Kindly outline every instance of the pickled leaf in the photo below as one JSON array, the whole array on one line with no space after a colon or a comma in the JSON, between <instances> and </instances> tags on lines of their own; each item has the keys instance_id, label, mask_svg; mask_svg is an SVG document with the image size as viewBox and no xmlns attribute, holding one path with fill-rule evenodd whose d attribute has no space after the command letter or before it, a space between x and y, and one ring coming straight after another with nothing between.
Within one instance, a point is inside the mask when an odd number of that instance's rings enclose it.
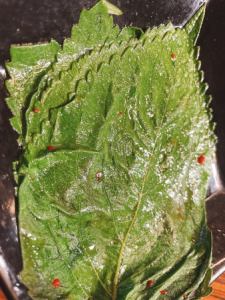
<instances>
[{"instance_id":1,"label":"pickled leaf","mask_svg":"<svg viewBox=\"0 0 225 300\"><path fill-rule=\"evenodd\" d=\"M208 282L210 278L211 238L205 219L205 198L215 141L212 130L208 99L205 93L206 89L198 60L198 50L195 45L205 11L203 7L183 29L175 28L170 24L149 29L144 33L139 29L128 27L121 30L114 24L111 16L112 8L106 1L101 1L89 11L82 12L79 24L73 27L71 38L65 40L62 49L55 41L45 45L12 47L12 60L7 67L12 77L8 82L10 96L8 103L14 115L12 123L20 135L23 151L17 170L18 178L19 220L24 266L21 276L33 299L108 300L162 299L163 292L170 299L196 299L208 293Z\"/></svg>"}]
</instances>

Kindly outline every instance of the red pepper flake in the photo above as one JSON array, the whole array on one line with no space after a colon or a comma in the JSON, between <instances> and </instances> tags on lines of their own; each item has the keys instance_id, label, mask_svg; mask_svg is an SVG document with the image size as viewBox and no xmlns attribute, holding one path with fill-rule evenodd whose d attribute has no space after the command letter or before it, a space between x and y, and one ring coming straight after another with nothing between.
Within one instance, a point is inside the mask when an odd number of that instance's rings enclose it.
<instances>
[{"instance_id":1,"label":"red pepper flake","mask_svg":"<svg viewBox=\"0 0 225 300\"><path fill-rule=\"evenodd\" d=\"M168 290L161 290L160 293L162 295L167 295L168 294Z\"/></svg>"},{"instance_id":2,"label":"red pepper flake","mask_svg":"<svg viewBox=\"0 0 225 300\"><path fill-rule=\"evenodd\" d=\"M49 145L48 147L47 145L47 149L50 153L51 152L56 150L56 147L51 145Z\"/></svg>"},{"instance_id":3,"label":"red pepper flake","mask_svg":"<svg viewBox=\"0 0 225 300\"><path fill-rule=\"evenodd\" d=\"M152 280L148 280L146 284L146 287L147 289L152 287L155 283L156 282Z\"/></svg>"},{"instance_id":4,"label":"red pepper flake","mask_svg":"<svg viewBox=\"0 0 225 300\"><path fill-rule=\"evenodd\" d=\"M52 283L53 287L58 288L60 287L61 283L59 278L54 278L56 279L53 279Z\"/></svg>"},{"instance_id":5,"label":"red pepper flake","mask_svg":"<svg viewBox=\"0 0 225 300\"><path fill-rule=\"evenodd\" d=\"M101 172L97 172L96 175L96 179L99 183L103 178L103 173Z\"/></svg>"},{"instance_id":6,"label":"red pepper flake","mask_svg":"<svg viewBox=\"0 0 225 300\"><path fill-rule=\"evenodd\" d=\"M171 53L171 59L172 61L176 61L177 57L175 53Z\"/></svg>"},{"instance_id":7,"label":"red pepper flake","mask_svg":"<svg viewBox=\"0 0 225 300\"><path fill-rule=\"evenodd\" d=\"M197 158L197 162L201 165L204 165L206 160L205 154L204 156L203 154L201 155Z\"/></svg>"},{"instance_id":8,"label":"red pepper flake","mask_svg":"<svg viewBox=\"0 0 225 300\"><path fill-rule=\"evenodd\" d=\"M35 113L39 113L40 111L40 109L36 107L34 107L32 111Z\"/></svg>"}]
</instances>

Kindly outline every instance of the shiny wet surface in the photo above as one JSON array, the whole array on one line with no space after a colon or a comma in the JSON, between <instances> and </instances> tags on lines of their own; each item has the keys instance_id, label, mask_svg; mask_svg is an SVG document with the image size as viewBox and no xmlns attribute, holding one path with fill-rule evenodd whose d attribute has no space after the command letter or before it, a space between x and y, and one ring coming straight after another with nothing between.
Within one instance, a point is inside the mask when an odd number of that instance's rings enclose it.
<instances>
[{"instance_id":1,"label":"shiny wet surface","mask_svg":"<svg viewBox=\"0 0 225 300\"><path fill-rule=\"evenodd\" d=\"M75 2L71 0L64 1L54 0L31 1L19 0L0 0L0 65L9 58L9 48L11 43L32 43L46 41L53 38L60 42L69 35L72 25L77 22L82 7L91 7L96 1L82 0ZM225 40L221 33L225 32L225 4L223 0L211 0L208 6L206 18L200 38L202 65L206 75L206 80L210 85L209 91L213 96L212 104L214 119L217 124L215 131L218 137L218 157L222 178L225 178L225 157L224 153L225 129L225 107L224 103L225 87ZM13 273L17 273L21 270L22 265L17 236L16 221L14 211L14 184L12 170L12 163L18 155L19 151L16 141L16 135L11 128L9 123L10 113L3 100L7 96L1 79L0 86L0 190L0 248L4 257ZM111 1L119 6L124 12L123 16L115 19L120 25L131 24L145 28L171 20L176 25L183 25L203 1L191 0L187 1L179 0L168 1L164 0L135 0L118 1ZM208 219L214 238L213 246L214 252L213 264L217 272L224 266L225 250L225 226L224 222L225 208L225 196L221 194L207 202ZM4 78L4 71L1 72Z\"/></svg>"}]
</instances>

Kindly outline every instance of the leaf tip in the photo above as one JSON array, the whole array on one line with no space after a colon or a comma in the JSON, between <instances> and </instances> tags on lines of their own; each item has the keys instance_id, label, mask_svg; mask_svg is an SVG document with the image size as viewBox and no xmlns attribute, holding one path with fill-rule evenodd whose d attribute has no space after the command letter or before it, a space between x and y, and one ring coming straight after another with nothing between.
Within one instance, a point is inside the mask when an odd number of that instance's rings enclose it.
<instances>
[{"instance_id":1,"label":"leaf tip","mask_svg":"<svg viewBox=\"0 0 225 300\"><path fill-rule=\"evenodd\" d=\"M196 44L198 38L200 33L205 16L206 6L208 1L204 1L203 4L195 14L188 22L185 26L185 29L193 43Z\"/></svg>"},{"instance_id":2,"label":"leaf tip","mask_svg":"<svg viewBox=\"0 0 225 300\"><path fill-rule=\"evenodd\" d=\"M112 4L106 0L102 0L102 2L107 9L108 13L110 14L119 16L123 14L122 10L121 10L116 6Z\"/></svg>"}]
</instances>

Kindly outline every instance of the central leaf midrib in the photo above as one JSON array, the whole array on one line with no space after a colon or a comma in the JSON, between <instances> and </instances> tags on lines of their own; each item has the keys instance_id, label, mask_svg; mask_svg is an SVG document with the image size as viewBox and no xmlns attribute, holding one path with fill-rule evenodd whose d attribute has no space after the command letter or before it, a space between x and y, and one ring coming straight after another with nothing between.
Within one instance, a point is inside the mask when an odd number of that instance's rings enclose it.
<instances>
[{"instance_id":1,"label":"central leaf midrib","mask_svg":"<svg viewBox=\"0 0 225 300\"><path fill-rule=\"evenodd\" d=\"M146 173L144 177L144 178L140 193L139 192L138 200L134 207L131 221L124 238L122 242L122 243L119 254L118 259L116 270L113 282L112 299L112 300L116 300L117 296L118 285L119 281L119 275L123 258L124 252L127 242L129 235L131 230L134 225L137 218L138 211L140 207L141 202L143 197L143 192L145 185L147 177L148 179L149 170L150 172L149 166L150 162L149 162Z\"/></svg>"}]
</instances>

